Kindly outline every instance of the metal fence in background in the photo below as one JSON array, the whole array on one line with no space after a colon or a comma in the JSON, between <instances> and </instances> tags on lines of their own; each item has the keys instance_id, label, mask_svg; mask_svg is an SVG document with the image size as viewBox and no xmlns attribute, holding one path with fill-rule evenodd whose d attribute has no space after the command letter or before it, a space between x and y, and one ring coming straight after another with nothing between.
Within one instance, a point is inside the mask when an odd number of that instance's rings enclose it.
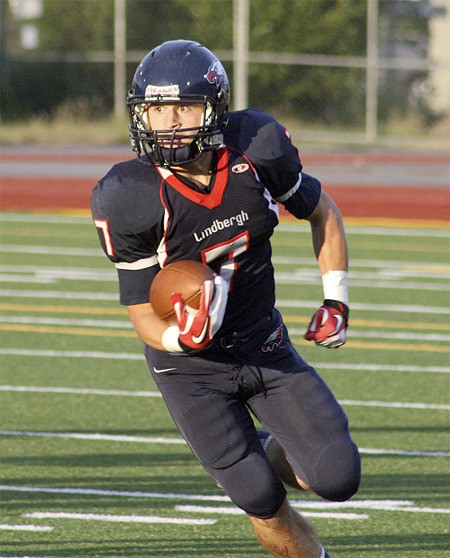
<instances>
[{"instance_id":1,"label":"metal fence in background","mask_svg":"<svg viewBox=\"0 0 450 558\"><path fill-rule=\"evenodd\" d=\"M420 53L407 45L400 45L395 54L383 52L380 37L380 0L359 0L366 3L366 51L358 56L265 52L254 52L249 49L249 39L251 28L251 0L229 0L233 17L233 48L229 50L213 50L218 57L232 68L233 94L233 109L240 109L249 106L249 68L262 64L277 66L286 66L316 68L327 68L331 71L357 71L361 73L361 104L360 113L365 115L363 127L359 129L349 126L350 131L343 129L333 132L302 126L302 138L320 141L351 141L357 143L374 143L386 132L380 129L380 107L381 89L385 97L391 95L409 96L419 106L424 101L436 115L449 118L450 111L450 0L428 0L429 13L423 15L429 19L429 44ZM136 65L148 51L127 51L126 0L114 0L114 50L109 52L90 51L81 53L73 52L61 53L29 52L15 59L30 63L36 61L74 63L108 63L114 66L114 112L117 117L122 117L124 113L130 63ZM405 86L395 77L409 72L426 75L426 79L410 82ZM405 4L415 4L415 0L388 0Z\"/></svg>"}]
</instances>

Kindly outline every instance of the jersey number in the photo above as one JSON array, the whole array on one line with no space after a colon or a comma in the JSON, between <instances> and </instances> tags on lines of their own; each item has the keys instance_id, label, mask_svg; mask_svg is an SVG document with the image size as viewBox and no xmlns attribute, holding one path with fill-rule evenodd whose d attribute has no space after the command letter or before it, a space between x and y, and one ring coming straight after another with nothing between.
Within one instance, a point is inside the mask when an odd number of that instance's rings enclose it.
<instances>
[{"instance_id":1,"label":"jersey number","mask_svg":"<svg viewBox=\"0 0 450 558\"><path fill-rule=\"evenodd\" d=\"M102 219L94 219L95 224L98 229L102 232L105 248L106 254L109 256L115 256L111 237L109 230L109 221Z\"/></svg>"},{"instance_id":2,"label":"jersey number","mask_svg":"<svg viewBox=\"0 0 450 558\"><path fill-rule=\"evenodd\" d=\"M234 276L238 268L237 257L248 250L249 242L249 233L246 231L229 240L206 249L202 251L202 257L203 263L208 264L218 259L224 259L226 256L226 261L221 265L219 273L229 284L231 289Z\"/></svg>"}]
</instances>

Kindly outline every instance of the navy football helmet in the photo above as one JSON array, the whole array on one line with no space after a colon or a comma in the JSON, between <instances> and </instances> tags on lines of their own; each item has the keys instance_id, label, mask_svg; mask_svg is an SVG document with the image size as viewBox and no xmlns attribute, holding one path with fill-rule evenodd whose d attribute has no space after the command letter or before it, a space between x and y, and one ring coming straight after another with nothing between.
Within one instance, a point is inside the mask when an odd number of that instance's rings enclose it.
<instances>
[{"instance_id":1,"label":"navy football helmet","mask_svg":"<svg viewBox=\"0 0 450 558\"><path fill-rule=\"evenodd\" d=\"M128 94L127 102L130 112L130 136L133 150L137 152L139 157L144 154L158 165L167 167L186 164L197 160L204 151L216 149L223 143L223 130L226 125L230 98L229 83L226 73L220 61L208 49L196 42L184 40L167 41L154 49L142 60L135 73L131 89ZM192 103L204 105L203 117L199 127L173 130L151 130L146 119L147 106L158 103ZM192 138L190 144L179 147L175 140Z\"/></svg>"}]
</instances>

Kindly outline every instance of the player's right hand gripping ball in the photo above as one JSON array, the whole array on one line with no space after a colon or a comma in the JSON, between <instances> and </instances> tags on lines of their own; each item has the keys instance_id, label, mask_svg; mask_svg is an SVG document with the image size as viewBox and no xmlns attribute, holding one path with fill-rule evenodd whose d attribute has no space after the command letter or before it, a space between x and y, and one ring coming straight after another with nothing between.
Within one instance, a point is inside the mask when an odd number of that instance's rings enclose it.
<instances>
[{"instance_id":1,"label":"player's right hand gripping ball","mask_svg":"<svg viewBox=\"0 0 450 558\"><path fill-rule=\"evenodd\" d=\"M332 300L325 300L323 305L315 312L305 335L305 339L309 341L313 341L318 345L327 348L337 348L343 345L346 341L346 332L348 325L349 308L344 303Z\"/></svg>"},{"instance_id":2,"label":"player's right hand gripping ball","mask_svg":"<svg viewBox=\"0 0 450 558\"><path fill-rule=\"evenodd\" d=\"M227 302L228 294L228 283L221 277L216 275L214 279L206 280L202 285L200 303L197 311L185 305L181 294L176 292L171 295L171 299L174 309L179 328L179 345L187 352L194 352L205 348L210 344L213 337L221 326L223 319Z\"/></svg>"}]
</instances>

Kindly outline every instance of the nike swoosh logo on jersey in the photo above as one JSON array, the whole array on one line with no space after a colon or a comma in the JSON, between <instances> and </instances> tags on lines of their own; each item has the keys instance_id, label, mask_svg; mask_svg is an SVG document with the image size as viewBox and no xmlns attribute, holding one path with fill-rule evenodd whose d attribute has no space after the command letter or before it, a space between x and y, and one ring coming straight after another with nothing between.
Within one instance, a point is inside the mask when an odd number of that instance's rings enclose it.
<instances>
[{"instance_id":1,"label":"nike swoosh logo on jersey","mask_svg":"<svg viewBox=\"0 0 450 558\"><path fill-rule=\"evenodd\" d=\"M153 367L153 372L157 374L167 372L176 370L178 368L172 368L158 369L155 367Z\"/></svg>"}]
</instances>

